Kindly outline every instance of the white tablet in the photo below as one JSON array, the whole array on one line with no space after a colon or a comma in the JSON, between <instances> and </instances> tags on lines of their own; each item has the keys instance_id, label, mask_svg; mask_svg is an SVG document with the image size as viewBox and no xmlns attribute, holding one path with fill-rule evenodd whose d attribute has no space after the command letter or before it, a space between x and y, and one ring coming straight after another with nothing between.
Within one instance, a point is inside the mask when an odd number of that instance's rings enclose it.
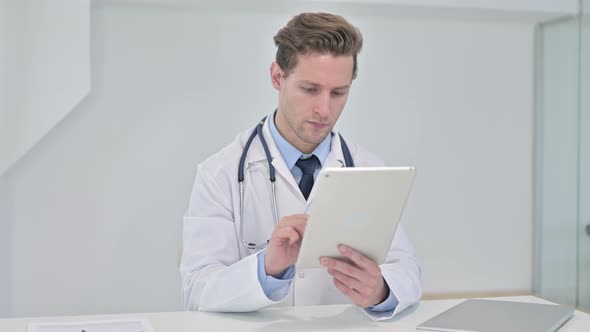
<instances>
[{"instance_id":1,"label":"white tablet","mask_svg":"<svg viewBox=\"0 0 590 332\"><path fill-rule=\"evenodd\" d=\"M308 211L309 217L298 258L297 268L311 268L320 267L319 258L325 256L345 259L338 253L337 244L345 244L367 256L378 264L384 263L414 179L415 171L414 167L357 167L353 168L323 168L316 180L313 199Z\"/></svg>"}]
</instances>

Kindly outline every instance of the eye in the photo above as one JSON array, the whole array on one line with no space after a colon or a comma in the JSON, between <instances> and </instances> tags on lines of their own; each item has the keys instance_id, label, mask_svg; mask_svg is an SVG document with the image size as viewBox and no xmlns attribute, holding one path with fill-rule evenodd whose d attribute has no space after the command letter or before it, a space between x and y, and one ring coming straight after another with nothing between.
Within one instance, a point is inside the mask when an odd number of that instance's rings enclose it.
<instances>
[{"instance_id":1,"label":"eye","mask_svg":"<svg viewBox=\"0 0 590 332\"><path fill-rule=\"evenodd\" d=\"M312 94L317 92L317 88L311 87L302 87L303 91L309 94Z\"/></svg>"},{"instance_id":2,"label":"eye","mask_svg":"<svg viewBox=\"0 0 590 332\"><path fill-rule=\"evenodd\" d=\"M337 97L345 95L345 92L343 91L332 91L332 95Z\"/></svg>"}]
</instances>

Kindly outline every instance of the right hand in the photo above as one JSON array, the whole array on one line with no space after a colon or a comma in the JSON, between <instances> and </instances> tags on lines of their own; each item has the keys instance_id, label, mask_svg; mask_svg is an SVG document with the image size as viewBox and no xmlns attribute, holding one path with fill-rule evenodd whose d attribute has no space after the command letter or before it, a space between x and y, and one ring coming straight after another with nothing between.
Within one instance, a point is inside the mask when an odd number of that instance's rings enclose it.
<instances>
[{"instance_id":1,"label":"right hand","mask_svg":"<svg viewBox=\"0 0 590 332\"><path fill-rule=\"evenodd\" d=\"M307 214L297 214L283 217L275 227L268 245L266 249L265 263L265 268L266 274L275 277L279 275L286 269L296 263L308 218Z\"/></svg>"}]
</instances>

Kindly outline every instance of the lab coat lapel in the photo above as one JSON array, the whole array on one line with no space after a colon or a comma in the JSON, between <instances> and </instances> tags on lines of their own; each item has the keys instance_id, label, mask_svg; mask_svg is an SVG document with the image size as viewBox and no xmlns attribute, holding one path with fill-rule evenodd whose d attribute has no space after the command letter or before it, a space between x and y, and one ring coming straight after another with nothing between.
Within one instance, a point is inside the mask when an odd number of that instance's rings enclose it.
<instances>
[{"instance_id":1,"label":"lab coat lapel","mask_svg":"<svg viewBox=\"0 0 590 332\"><path fill-rule=\"evenodd\" d=\"M262 131L270 152L272 159L272 164L274 167L277 175L283 178L285 183L292 187L293 190L299 191L298 185L295 181L291 172L287 166L271 135L267 119L264 124ZM267 162L265 153L262 145L259 139L255 139L248 154L247 163Z\"/></svg>"},{"instance_id":2,"label":"lab coat lapel","mask_svg":"<svg viewBox=\"0 0 590 332\"><path fill-rule=\"evenodd\" d=\"M340 139L338 132L334 131L333 130L332 135L331 146L330 151L322 168L329 167L345 167L344 157L342 151Z\"/></svg>"},{"instance_id":3,"label":"lab coat lapel","mask_svg":"<svg viewBox=\"0 0 590 332\"><path fill-rule=\"evenodd\" d=\"M276 172L280 174L291 187L297 191L299 191L299 188L291 172L277 147L275 142L270 131L269 124L267 119L263 127L263 133L266 139L270 152L273 157L272 164L275 168Z\"/></svg>"}]
</instances>

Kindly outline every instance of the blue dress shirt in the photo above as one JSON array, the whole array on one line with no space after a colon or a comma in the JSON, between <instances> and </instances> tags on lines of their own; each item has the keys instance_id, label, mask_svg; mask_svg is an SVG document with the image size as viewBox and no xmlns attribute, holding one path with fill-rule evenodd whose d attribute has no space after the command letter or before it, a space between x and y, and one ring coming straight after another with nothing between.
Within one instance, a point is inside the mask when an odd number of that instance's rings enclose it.
<instances>
[{"instance_id":1,"label":"blue dress shirt","mask_svg":"<svg viewBox=\"0 0 590 332\"><path fill-rule=\"evenodd\" d=\"M267 119L271 135L287 166L291 171L297 183L299 182L302 176L302 171L295 164L300 157L306 158L313 154L319 159L320 165L316 170L314 174L314 178L316 177L328 156L331 147L332 135L328 135L316 148L312 153L308 155L301 152L287 141L279 132L276 127L274 121L276 110ZM288 286L292 281L295 274L295 267L292 265L276 278L266 274L264 265L266 249L262 249L257 255L258 263L258 278L263 290L268 297L272 299L270 295L280 288ZM394 309L398 304L398 300L390 289L389 296L386 300L379 304L369 308L370 310L379 312L390 311Z\"/></svg>"}]
</instances>

